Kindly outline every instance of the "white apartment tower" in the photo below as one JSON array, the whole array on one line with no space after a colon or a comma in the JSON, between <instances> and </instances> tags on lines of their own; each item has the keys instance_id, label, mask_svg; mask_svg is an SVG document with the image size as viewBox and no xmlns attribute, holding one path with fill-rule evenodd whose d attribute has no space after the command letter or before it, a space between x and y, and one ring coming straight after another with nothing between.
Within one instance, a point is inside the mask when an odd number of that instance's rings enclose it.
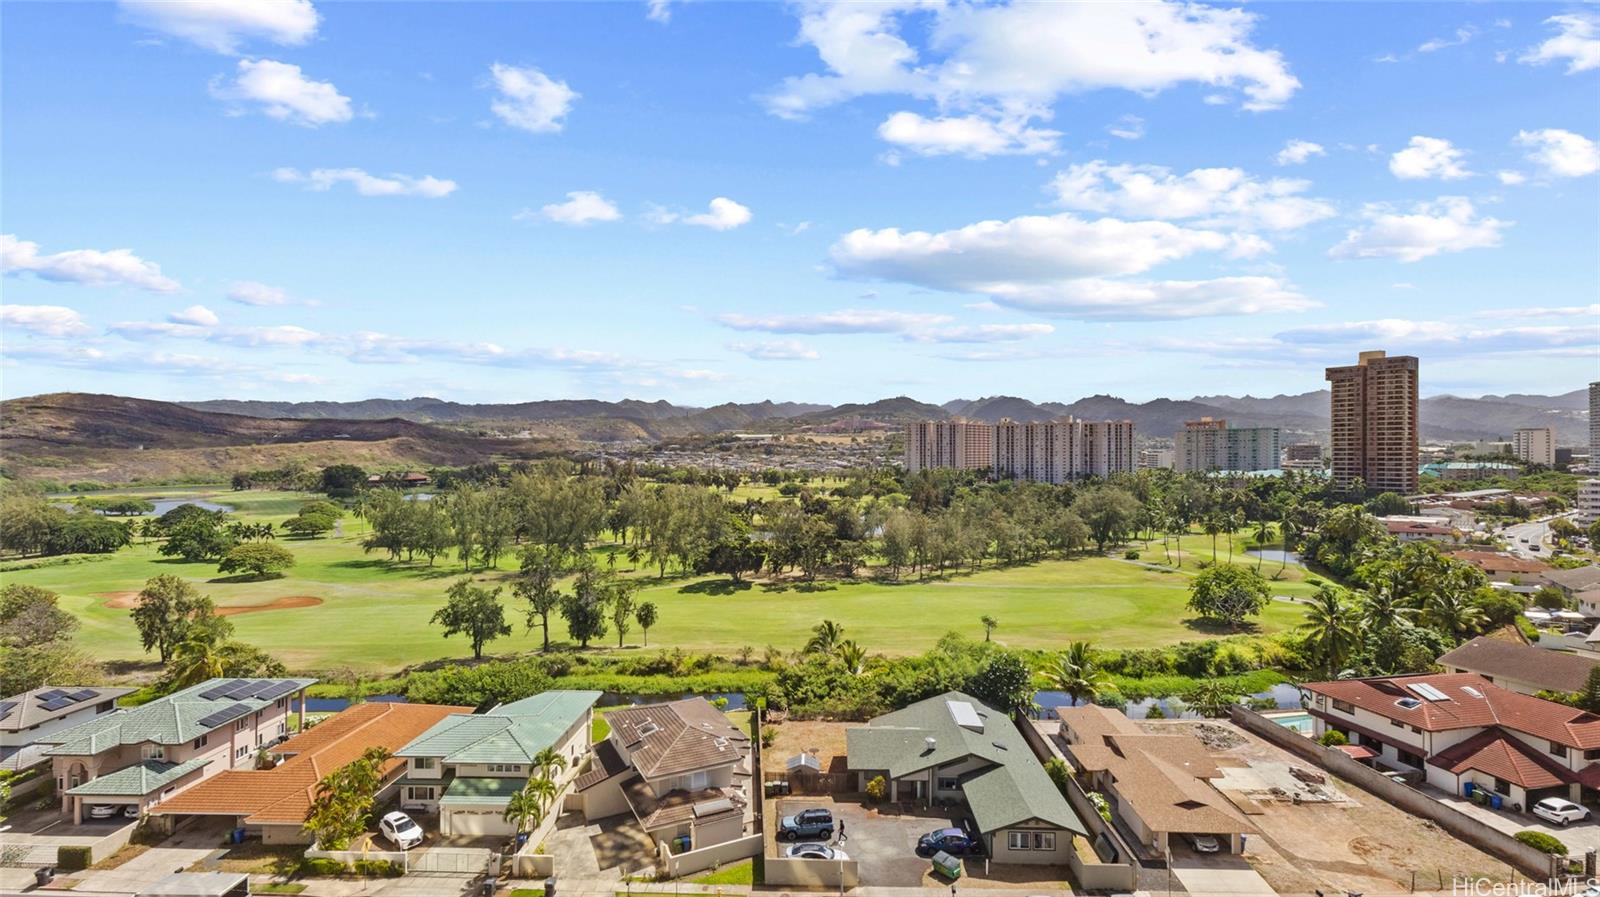
<instances>
[{"instance_id":1,"label":"white apartment tower","mask_svg":"<svg viewBox=\"0 0 1600 897\"><path fill-rule=\"evenodd\" d=\"M1198 420L1186 421L1184 430L1174 435L1174 467L1178 472L1223 470L1228 471L1253 471L1277 469L1280 465L1281 432L1278 428L1264 427L1228 428L1225 421L1204 417Z\"/></svg>"},{"instance_id":2,"label":"white apartment tower","mask_svg":"<svg viewBox=\"0 0 1600 897\"><path fill-rule=\"evenodd\" d=\"M1600 382L1590 382L1589 387L1588 403L1589 411L1589 471L1594 472L1600 472Z\"/></svg>"},{"instance_id":3,"label":"white apartment tower","mask_svg":"<svg viewBox=\"0 0 1600 897\"><path fill-rule=\"evenodd\" d=\"M1059 484L1082 478L1134 471L1133 423L1129 420L1092 422L1069 418L1043 422L1018 422L1007 419L993 425L970 422L919 422L907 426L905 467L910 473L929 468L992 469L994 477Z\"/></svg>"},{"instance_id":4,"label":"white apartment tower","mask_svg":"<svg viewBox=\"0 0 1600 897\"><path fill-rule=\"evenodd\" d=\"M978 470L992 467L994 462L994 427L985 423L961 420L909 423L905 436L905 466L908 471L915 472L926 469L943 468Z\"/></svg>"},{"instance_id":5,"label":"white apartment tower","mask_svg":"<svg viewBox=\"0 0 1600 897\"><path fill-rule=\"evenodd\" d=\"M1555 463L1555 447L1553 429L1546 427L1522 428L1515 431L1512 446L1512 453L1518 460L1553 467Z\"/></svg>"}]
</instances>

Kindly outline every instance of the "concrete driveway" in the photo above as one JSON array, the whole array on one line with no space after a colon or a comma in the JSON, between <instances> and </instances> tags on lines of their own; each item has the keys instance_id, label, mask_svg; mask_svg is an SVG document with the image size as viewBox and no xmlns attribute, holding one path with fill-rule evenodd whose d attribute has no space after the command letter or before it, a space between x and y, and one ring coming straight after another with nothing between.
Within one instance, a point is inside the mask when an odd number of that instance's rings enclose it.
<instances>
[{"instance_id":1,"label":"concrete driveway","mask_svg":"<svg viewBox=\"0 0 1600 897\"><path fill-rule=\"evenodd\" d=\"M1275 897L1275 892L1242 856L1228 854L1202 855L1187 851L1174 851L1171 867L1174 876L1191 895L1222 897Z\"/></svg>"},{"instance_id":2,"label":"concrete driveway","mask_svg":"<svg viewBox=\"0 0 1600 897\"><path fill-rule=\"evenodd\" d=\"M929 860L915 856L914 848L918 838L929 831L960 824L949 816L925 815L895 812L894 808L869 807L857 802L819 797L785 798L777 802L778 818L814 807L827 807L844 823L845 841L835 844L857 862L861 883L884 887L922 887L931 866ZM776 849L779 856L790 846L788 842L777 842Z\"/></svg>"},{"instance_id":3,"label":"concrete driveway","mask_svg":"<svg viewBox=\"0 0 1600 897\"><path fill-rule=\"evenodd\" d=\"M571 812L559 817L555 830L545 838L546 848L554 859L554 868L558 877L588 880L621 880L625 875L655 868L656 858L654 843L631 815L623 814L607 818L591 824L585 822L581 813Z\"/></svg>"},{"instance_id":4,"label":"concrete driveway","mask_svg":"<svg viewBox=\"0 0 1600 897\"><path fill-rule=\"evenodd\" d=\"M1600 850L1600 824L1592 815L1590 820L1563 827L1557 826L1529 813L1516 813L1505 810L1496 811L1489 807L1480 805L1456 795L1452 795L1438 789L1428 788L1426 794L1507 834L1513 835L1524 830L1539 831L1554 837L1567 847L1571 855L1580 856L1590 849Z\"/></svg>"}]
</instances>

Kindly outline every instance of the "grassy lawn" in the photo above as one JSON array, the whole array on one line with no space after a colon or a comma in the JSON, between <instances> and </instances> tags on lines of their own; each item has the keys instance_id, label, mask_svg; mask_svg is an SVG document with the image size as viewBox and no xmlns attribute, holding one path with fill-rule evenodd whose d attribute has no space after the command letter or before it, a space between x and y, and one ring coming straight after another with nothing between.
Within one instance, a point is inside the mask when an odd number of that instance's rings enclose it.
<instances>
[{"instance_id":1,"label":"grassy lawn","mask_svg":"<svg viewBox=\"0 0 1600 897\"><path fill-rule=\"evenodd\" d=\"M1183 568L1150 569L1165 559L1159 542L1134 544L1142 560L1091 557L956 574L941 579L893 581L868 577L849 582L732 584L721 577L656 577L654 568L632 570L623 556L615 569L642 582L638 599L656 602L661 620L649 633L649 647L734 653L742 646L799 648L819 619L833 619L870 652L897 655L924 651L950 629L981 638L980 617L988 613L999 620L996 640L1015 647L1056 647L1073 639L1088 639L1105 648L1158 645L1216 634L1205 629L1184 608L1188 580L1211 555L1211 538L1196 533L1183 539ZM300 671L348 668L367 673L392 671L418 662L469 655L464 638L445 639L429 621L449 584L464 573L458 561L391 565L383 556L362 554L363 522L346 516L342 535L311 540L279 539L297 556L298 565L281 578L252 582L218 582L214 565L177 562L137 544L113 555L7 571L3 578L60 591L63 606L84 621L78 637L84 649L105 660L145 660L127 609L106 606L116 595L136 592L148 577L167 572L193 581L222 608L256 609L230 616L239 639L260 646ZM312 496L289 493L167 489L147 491L165 497L198 496L232 506L241 520L281 522ZM495 655L537 649L539 631L526 632L507 588L508 615L517 623L514 634L488 646ZM1258 621L1262 631L1278 631L1298 623L1303 611L1290 603L1274 602ZM1292 566L1271 586L1275 595L1310 596L1302 569ZM512 552L496 570L471 574L491 584L502 584L517 560ZM1235 537L1235 561L1245 562L1249 538ZM624 651L641 651L641 634L635 626ZM552 620L552 640L566 638L563 623ZM616 651L614 634L597 646ZM1226 559L1226 539L1218 538L1218 553ZM1271 576L1277 564L1266 563L1262 571Z\"/></svg>"},{"instance_id":2,"label":"grassy lawn","mask_svg":"<svg viewBox=\"0 0 1600 897\"><path fill-rule=\"evenodd\" d=\"M755 869L756 860L752 859L731 864L701 876L691 879L691 884L704 885L753 885L756 876Z\"/></svg>"}]
</instances>

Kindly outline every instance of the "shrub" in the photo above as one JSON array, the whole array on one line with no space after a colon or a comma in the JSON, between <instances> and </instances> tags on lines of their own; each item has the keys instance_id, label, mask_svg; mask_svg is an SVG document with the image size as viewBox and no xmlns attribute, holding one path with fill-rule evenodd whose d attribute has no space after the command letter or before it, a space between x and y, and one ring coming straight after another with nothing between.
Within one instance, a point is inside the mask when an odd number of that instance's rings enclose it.
<instances>
[{"instance_id":1,"label":"shrub","mask_svg":"<svg viewBox=\"0 0 1600 897\"><path fill-rule=\"evenodd\" d=\"M58 845L56 865L61 872L73 872L87 869L93 862L91 847L86 845Z\"/></svg>"},{"instance_id":2,"label":"shrub","mask_svg":"<svg viewBox=\"0 0 1600 897\"><path fill-rule=\"evenodd\" d=\"M300 874L307 876L328 877L339 876L347 873L347 867L342 862L329 858L309 858L301 860L300 869Z\"/></svg>"},{"instance_id":3,"label":"shrub","mask_svg":"<svg viewBox=\"0 0 1600 897\"><path fill-rule=\"evenodd\" d=\"M1064 796L1067 794L1068 784L1072 779L1072 770L1064 760L1058 757L1053 757L1043 765L1051 779Z\"/></svg>"},{"instance_id":4,"label":"shrub","mask_svg":"<svg viewBox=\"0 0 1600 897\"><path fill-rule=\"evenodd\" d=\"M771 727L762 727L760 736L762 746L765 748L771 747L776 740L777 736L776 730Z\"/></svg>"},{"instance_id":5,"label":"shrub","mask_svg":"<svg viewBox=\"0 0 1600 897\"><path fill-rule=\"evenodd\" d=\"M1124 552L1124 558L1128 560L1140 560L1140 553L1138 550L1130 549Z\"/></svg>"},{"instance_id":6,"label":"shrub","mask_svg":"<svg viewBox=\"0 0 1600 897\"><path fill-rule=\"evenodd\" d=\"M354 871L358 876L373 877L398 877L404 874L404 870L401 865L387 860L375 859L359 859L354 861L353 866Z\"/></svg>"},{"instance_id":7,"label":"shrub","mask_svg":"<svg viewBox=\"0 0 1600 897\"><path fill-rule=\"evenodd\" d=\"M1348 744L1348 740L1345 735L1336 730L1329 730L1319 739L1319 743L1325 747L1336 747Z\"/></svg>"},{"instance_id":8,"label":"shrub","mask_svg":"<svg viewBox=\"0 0 1600 897\"><path fill-rule=\"evenodd\" d=\"M1105 822L1109 823L1112 821L1110 807L1105 797L1098 791L1087 792L1087 797L1095 808L1097 813Z\"/></svg>"},{"instance_id":9,"label":"shrub","mask_svg":"<svg viewBox=\"0 0 1600 897\"><path fill-rule=\"evenodd\" d=\"M1532 830L1525 830L1516 833L1514 837L1519 841L1533 848L1555 856L1568 856L1568 849L1560 840L1548 834Z\"/></svg>"},{"instance_id":10,"label":"shrub","mask_svg":"<svg viewBox=\"0 0 1600 897\"><path fill-rule=\"evenodd\" d=\"M889 790L889 786L884 776L880 775L869 780L866 786L866 791L869 797L874 801L881 802L887 798Z\"/></svg>"}]
</instances>

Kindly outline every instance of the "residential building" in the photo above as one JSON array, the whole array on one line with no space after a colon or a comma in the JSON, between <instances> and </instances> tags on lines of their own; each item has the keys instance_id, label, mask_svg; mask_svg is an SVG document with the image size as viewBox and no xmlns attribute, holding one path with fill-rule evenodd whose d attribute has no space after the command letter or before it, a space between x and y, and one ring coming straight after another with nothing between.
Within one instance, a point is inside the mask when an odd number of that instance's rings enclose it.
<instances>
[{"instance_id":1,"label":"residential building","mask_svg":"<svg viewBox=\"0 0 1600 897\"><path fill-rule=\"evenodd\" d=\"M1316 442L1289 443L1284 447L1281 467L1286 470L1320 470L1324 468L1323 446Z\"/></svg>"},{"instance_id":2,"label":"residential building","mask_svg":"<svg viewBox=\"0 0 1600 897\"><path fill-rule=\"evenodd\" d=\"M1451 673L1341 680L1306 683L1300 687L1318 739L1330 730L1342 733L1352 746L1351 755L1388 768L1421 772L1429 784L1454 794L1463 794L1469 784L1502 796L1518 811L1545 797L1560 797L1579 802L1595 800L1600 784L1600 716L1503 688L1474 673Z\"/></svg>"},{"instance_id":3,"label":"residential building","mask_svg":"<svg viewBox=\"0 0 1600 897\"><path fill-rule=\"evenodd\" d=\"M1171 448L1157 448L1147 447L1140 450L1137 459L1137 468L1142 469L1172 469L1175 464L1175 450Z\"/></svg>"},{"instance_id":4,"label":"residential building","mask_svg":"<svg viewBox=\"0 0 1600 897\"><path fill-rule=\"evenodd\" d=\"M1588 396L1588 421L1589 431L1587 460L1590 472L1600 473L1600 382L1590 382Z\"/></svg>"},{"instance_id":5,"label":"residential building","mask_svg":"<svg viewBox=\"0 0 1600 897\"><path fill-rule=\"evenodd\" d=\"M141 813L202 780L230 769L253 767L257 752L288 737L291 702L299 702L302 725L304 691L315 679L212 679L133 708L119 709L39 738L51 760L62 812L81 822L86 805L134 806Z\"/></svg>"},{"instance_id":6,"label":"residential building","mask_svg":"<svg viewBox=\"0 0 1600 897\"><path fill-rule=\"evenodd\" d=\"M408 762L401 782L400 807L438 813L440 833L446 836L513 835L514 825L502 818L509 799L539 773L534 760L545 749L553 750L566 764L553 777L561 790L573 779L590 751L593 708L601 692L554 690L493 708L483 714L452 713L394 752Z\"/></svg>"},{"instance_id":7,"label":"residential building","mask_svg":"<svg viewBox=\"0 0 1600 897\"><path fill-rule=\"evenodd\" d=\"M1519 428L1514 433L1512 454L1519 460L1529 463L1539 464L1548 467L1554 467L1556 462L1553 428L1545 427L1536 428Z\"/></svg>"},{"instance_id":8,"label":"residential building","mask_svg":"<svg viewBox=\"0 0 1600 897\"><path fill-rule=\"evenodd\" d=\"M1600 520L1600 478L1591 478L1586 480L1581 484L1576 504L1578 511L1577 523L1585 528ZM1595 455L1590 458L1600 458L1600 455ZM1591 460L1591 470L1595 462Z\"/></svg>"},{"instance_id":9,"label":"residential building","mask_svg":"<svg viewBox=\"0 0 1600 897\"><path fill-rule=\"evenodd\" d=\"M1526 695L1536 695L1539 691L1577 692L1582 690L1591 672L1600 662L1592 658L1532 646L1525 642L1480 635L1438 658L1438 664L1448 672L1477 674L1495 685Z\"/></svg>"},{"instance_id":10,"label":"residential building","mask_svg":"<svg viewBox=\"0 0 1600 897\"><path fill-rule=\"evenodd\" d=\"M974 421L950 420L913 423L906 426L904 460L906 471L914 473L925 469L946 468L978 470L994 467L994 429L992 425Z\"/></svg>"},{"instance_id":11,"label":"residential building","mask_svg":"<svg viewBox=\"0 0 1600 897\"><path fill-rule=\"evenodd\" d=\"M749 733L734 727L725 714L701 697L634 707L607 713L611 731L606 740L597 745L591 765L578 778L574 788L586 820L591 822L628 813L658 845L681 848L685 839L692 850L736 840L753 830L755 811L761 805L753 789L752 745Z\"/></svg>"},{"instance_id":12,"label":"residential building","mask_svg":"<svg viewBox=\"0 0 1600 897\"><path fill-rule=\"evenodd\" d=\"M98 716L114 712L116 700L135 689L71 686L44 686L0 701L0 770L17 772L48 761L43 751L49 746L40 740L45 737Z\"/></svg>"},{"instance_id":13,"label":"residential building","mask_svg":"<svg viewBox=\"0 0 1600 897\"><path fill-rule=\"evenodd\" d=\"M1359 479L1369 492L1415 493L1418 481L1418 359L1413 356L1388 357L1383 350L1361 352L1355 365L1326 368L1326 379L1330 382L1331 466L1334 487L1346 490Z\"/></svg>"},{"instance_id":14,"label":"residential building","mask_svg":"<svg viewBox=\"0 0 1600 897\"><path fill-rule=\"evenodd\" d=\"M1475 460L1473 461L1449 461L1431 462L1420 467L1419 474L1449 481L1480 480L1498 478L1515 479L1521 475L1521 468L1514 464L1492 461Z\"/></svg>"},{"instance_id":15,"label":"residential building","mask_svg":"<svg viewBox=\"0 0 1600 897\"><path fill-rule=\"evenodd\" d=\"M1590 565L1568 569L1549 569L1543 573L1543 580L1560 589L1569 598L1589 590L1600 588L1600 566Z\"/></svg>"},{"instance_id":16,"label":"residential building","mask_svg":"<svg viewBox=\"0 0 1600 897\"><path fill-rule=\"evenodd\" d=\"M1225 421L1203 417L1198 420L1186 421L1184 430L1174 435L1174 468L1180 472L1197 471L1254 471L1280 469L1281 430L1271 427L1228 428Z\"/></svg>"},{"instance_id":17,"label":"residential building","mask_svg":"<svg viewBox=\"0 0 1600 897\"><path fill-rule=\"evenodd\" d=\"M314 801L318 783L327 775L359 758L366 749L378 746L394 752L453 713L470 713L473 708L424 704L369 702L349 707L271 749L273 764L268 768L228 769L162 802L150 812L170 829L187 817L226 818L229 828L240 828L270 844L304 844L311 840L302 826ZM381 766L378 798L381 803L398 790L408 762L393 756Z\"/></svg>"},{"instance_id":18,"label":"residential building","mask_svg":"<svg viewBox=\"0 0 1600 897\"><path fill-rule=\"evenodd\" d=\"M1223 776L1202 742L1186 732L1171 734L1148 734L1120 711L1091 704L1058 710L1067 759L1076 770L1081 787L1101 793L1149 858L1166 858L1176 836L1211 835L1233 853L1243 852L1244 836L1259 831L1210 782Z\"/></svg>"},{"instance_id":19,"label":"residential building","mask_svg":"<svg viewBox=\"0 0 1600 897\"><path fill-rule=\"evenodd\" d=\"M928 808L962 803L984 843L985 853L996 863L1065 865L1073 850L1072 837L1087 835L1082 822L1058 790L1008 713L988 706L967 694L951 691L870 720L869 724L846 729L848 769L857 775L857 790L865 791L870 781L883 777L889 788L888 801L911 801Z\"/></svg>"},{"instance_id":20,"label":"residential building","mask_svg":"<svg viewBox=\"0 0 1600 897\"><path fill-rule=\"evenodd\" d=\"M1540 585L1549 584L1548 575L1555 571L1542 561L1522 558L1503 553L1473 550L1463 550L1450 553L1453 558L1473 565L1482 570L1491 582L1510 582L1525 585Z\"/></svg>"},{"instance_id":21,"label":"residential building","mask_svg":"<svg viewBox=\"0 0 1600 897\"><path fill-rule=\"evenodd\" d=\"M1450 525L1448 520L1434 516L1390 516L1377 518L1389 534L1402 542L1413 541L1431 541L1455 544L1464 541L1464 534Z\"/></svg>"}]
</instances>

